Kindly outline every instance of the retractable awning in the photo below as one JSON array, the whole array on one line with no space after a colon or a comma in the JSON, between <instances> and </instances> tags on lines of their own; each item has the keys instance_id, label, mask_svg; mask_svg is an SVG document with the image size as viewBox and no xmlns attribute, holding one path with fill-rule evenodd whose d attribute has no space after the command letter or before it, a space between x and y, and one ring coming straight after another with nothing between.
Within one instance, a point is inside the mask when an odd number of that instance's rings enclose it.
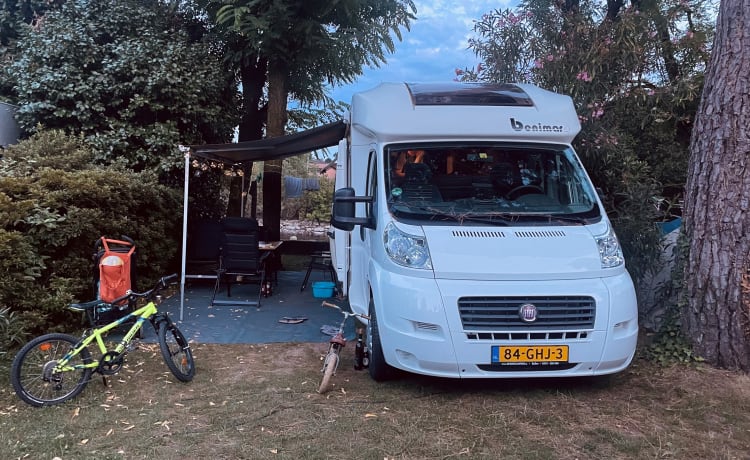
<instances>
[{"instance_id":1,"label":"retractable awning","mask_svg":"<svg viewBox=\"0 0 750 460\"><path fill-rule=\"evenodd\" d=\"M193 156L220 162L234 164L250 161L259 161L281 159L335 145L344 137L346 130L346 124L340 120L335 122L297 133L279 137L226 144L214 144L190 146L190 150Z\"/></svg>"},{"instance_id":2,"label":"retractable awning","mask_svg":"<svg viewBox=\"0 0 750 460\"><path fill-rule=\"evenodd\" d=\"M250 162L281 159L336 145L345 137L347 125L342 120L297 133L280 137L225 144L211 144L191 146L187 149L185 156L185 166L183 208L183 224L181 274L180 299L180 321L183 317L185 284L186 276L188 204L189 181L191 157L201 158L226 164L235 164Z\"/></svg>"}]
</instances>

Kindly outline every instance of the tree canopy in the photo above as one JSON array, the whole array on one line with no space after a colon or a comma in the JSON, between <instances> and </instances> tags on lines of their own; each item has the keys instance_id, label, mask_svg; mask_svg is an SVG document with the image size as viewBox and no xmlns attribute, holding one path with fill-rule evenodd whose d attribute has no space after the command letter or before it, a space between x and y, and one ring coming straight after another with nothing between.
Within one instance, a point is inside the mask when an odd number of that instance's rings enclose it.
<instances>
[{"instance_id":1,"label":"tree canopy","mask_svg":"<svg viewBox=\"0 0 750 460\"><path fill-rule=\"evenodd\" d=\"M18 38L17 54L4 73L15 87L14 102L19 105L18 118L23 129L32 133L40 126L84 134L95 150L97 162L123 161L135 170L158 167L168 168L182 161L176 145L228 141L237 122L237 92L232 76L224 70L222 58L197 30L194 22L166 3L143 0L83 0L63 3L59 9L51 9L23 30Z\"/></svg>"},{"instance_id":2,"label":"tree canopy","mask_svg":"<svg viewBox=\"0 0 750 460\"><path fill-rule=\"evenodd\" d=\"M253 98L245 98L243 123L240 127L240 140L250 140L260 134L262 122L261 112L265 117L265 135L269 138L284 135L287 123L287 104L290 95L303 103L319 100L324 96L324 85L348 82L361 73L364 65L377 66L384 62L386 53L394 50L392 34L400 39L402 26L408 30L416 8L412 0L343 0L335 2L324 0L229 0L225 2L209 1L208 9L216 12L216 22L230 34L232 41L244 45L228 55L237 66L242 79L243 90ZM264 162L263 185L263 220L271 239L277 239L280 225L281 189L281 161ZM263 107L251 106L246 103L263 103ZM266 98L262 97L264 87Z\"/></svg>"},{"instance_id":3,"label":"tree canopy","mask_svg":"<svg viewBox=\"0 0 750 460\"><path fill-rule=\"evenodd\" d=\"M231 0L218 9L216 17L218 23L228 25L243 38L248 46L241 53L262 56L274 67L284 68L288 74L289 91L292 96L304 103L317 102L323 98L323 84L351 83L356 76L360 75L364 66L378 66L385 63L386 54L394 51L395 45L392 34L400 40L402 27L408 29L414 17L415 6L411 0L349 0L333 2L326 0Z\"/></svg>"},{"instance_id":4,"label":"tree canopy","mask_svg":"<svg viewBox=\"0 0 750 460\"><path fill-rule=\"evenodd\" d=\"M476 68L457 70L458 78L469 80L532 82L547 89L572 95L582 123L576 147L596 185L602 189L605 203L621 238L634 275L639 278L647 272L660 252L653 221L679 214L685 180L690 132L701 90L712 36L712 11L703 0L655 0L633 1L628 7L624 1L573 0L564 2L549 0L522 0L517 8L490 11L474 24L475 36L468 43L483 62Z\"/></svg>"}]
</instances>

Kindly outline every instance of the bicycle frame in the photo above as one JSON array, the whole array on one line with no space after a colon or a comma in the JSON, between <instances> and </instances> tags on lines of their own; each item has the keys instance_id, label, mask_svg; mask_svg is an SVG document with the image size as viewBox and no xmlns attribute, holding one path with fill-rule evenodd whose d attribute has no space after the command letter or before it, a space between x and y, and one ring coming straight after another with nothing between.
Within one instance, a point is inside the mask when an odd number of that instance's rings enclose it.
<instances>
[{"instance_id":1,"label":"bicycle frame","mask_svg":"<svg viewBox=\"0 0 750 460\"><path fill-rule=\"evenodd\" d=\"M330 344L338 344L342 348L346 346L347 340L344 336L343 332L345 327L345 324L348 318L349 317L345 315L339 327L337 334L331 337L329 341Z\"/></svg>"},{"instance_id":2,"label":"bicycle frame","mask_svg":"<svg viewBox=\"0 0 750 460\"><path fill-rule=\"evenodd\" d=\"M75 312L86 312L93 324L80 336L55 332L39 336L26 343L16 355L11 366L11 382L18 397L32 406L39 407L63 403L79 395L90 381L92 373L100 373L106 384L106 377L117 374L124 366L127 353L133 349L133 343L147 319L155 329L162 357L170 371L179 382L191 382L195 374L195 363L188 341L166 312L158 312L157 305L162 302L158 293L178 277L176 273L161 278L156 286L150 290L140 293L128 290L125 295L111 302L96 300L90 302L69 304L67 308ZM144 305L103 326L98 327L92 316L96 314L96 308L111 307L127 300L129 309L136 307L135 299L146 299ZM105 334L127 322L134 322L121 339L105 345ZM98 348L101 356L89 348L94 342Z\"/></svg>"},{"instance_id":3,"label":"bicycle frame","mask_svg":"<svg viewBox=\"0 0 750 460\"><path fill-rule=\"evenodd\" d=\"M322 394L329 390L332 377L337 371L340 361L339 355L342 349L346 346L347 340L344 336L344 330L347 320L351 317L369 319L369 316L363 314L353 313L344 310L337 305L324 301L321 306L333 308L339 311L343 316L337 332L329 341L329 347L324 360L322 369L323 375L317 392Z\"/></svg>"},{"instance_id":4,"label":"bicycle frame","mask_svg":"<svg viewBox=\"0 0 750 460\"><path fill-rule=\"evenodd\" d=\"M155 302L149 301L146 305L126 315L119 319L99 328L92 329L90 333L84 335L79 343L62 358L54 369L55 372L60 372L71 371L86 368L96 369L99 365L99 361L93 361L88 364L72 366L67 366L70 359L81 351L95 341L102 355L110 351L113 351L118 354L122 353L133 338L143 326L143 324L146 320L150 320L154 324L158 321L164 320L162 318L156 319L157 316L161 316L164 314L159 314ZM104 342L103 336L107 333L134 317L138 317L136 321L123 338L112 350L108 350Z\"/></svg>"},{"instance_id":5,"label":"bicycle frame","mask_svg":"<svg viewBox=\"0 0 750 460\"><path fill-rule=\"evenodd\" d=\"M344 316L339 326L337 334L330 339L330 343L333 344L335 343L340 345L343 347L346 345L347 341L343 334L347 320L351 317L369 319L369 316L362 314L354 313L346 311L342 309L337 305L333 304L329 302L323 301L322 306L336 309Z\"/></svg>"}]
</instances>

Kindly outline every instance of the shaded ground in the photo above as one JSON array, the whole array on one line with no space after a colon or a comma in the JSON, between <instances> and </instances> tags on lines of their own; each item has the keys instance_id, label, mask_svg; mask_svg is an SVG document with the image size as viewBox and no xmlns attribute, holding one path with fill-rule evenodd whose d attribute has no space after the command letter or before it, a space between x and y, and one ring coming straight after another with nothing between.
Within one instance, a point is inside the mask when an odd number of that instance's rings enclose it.
<instances>
[{"instance_id":1,"label":"shaded ground","mask_svg":"<svg viewBox=\"0 0 750 460\"><path fill-rule=\"evenodd\" d=\"M328 300L348 308L347 303L333 299L320 299L313 296L312 282L324 280L323 273L313 271L305 291L300 291L305 271L280 271L278 275L278 282L274 287L272 296L261 299L261 307L233 305L209 306L214 283L208 279L187 284L181 322L179 293L167 299L159 306L160 310L168 312L173 319L178 320L179 327L188 339L202 343L263 343L286 342L314 342L327 341L329 337L320 331L322 326L338 326L342 317L336 310L321 307L322 300ZM231 299L240 300L257 299L258 285L233 285ZM284 317L307 318L302 324L287 324L278 322ZM145 329L147 341L155 341L155 333L148 325ZM347 329L348 337L354 337L354 323L350 322ZM217 299L228 300L225 288L218 293Z\"/></svg>"}]
</instances>

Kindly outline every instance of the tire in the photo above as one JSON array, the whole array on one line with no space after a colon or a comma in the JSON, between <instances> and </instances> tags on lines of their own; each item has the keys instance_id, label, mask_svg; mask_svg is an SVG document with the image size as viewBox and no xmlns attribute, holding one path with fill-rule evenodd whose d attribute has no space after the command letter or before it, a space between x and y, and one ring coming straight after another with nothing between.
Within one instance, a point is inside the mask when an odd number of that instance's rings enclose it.
<instances>
[{"instance_id":1,"label":"tire","mask_svg":"<svg viewBox=\"0 0 750 460\"><path fill-rule=\"evenodd\" d=\"M370 299L369 314L370 318L367 327L367 338L370 357L368 370L371 378L376 381L385 381L393 378L395 373L394 368L387 364L385 360L379 335L379 331L373 299Z\"/></svg>"},{"instance_id":2,"label":"tire","mask_svg":"<svg viewBox=\"0 0 750 460\"><path fill-rule=\"evenodd\" d=\"M59 360L79 342L79 338L68 334L53 333L38 337L27 343L18 353L13 360L11 368L11 381L14 389L19 398L28 404L37 407L48 406L62 403L75 397L82 392L90 380L93 368L83 368L55 374L51 374L51 367L55 361ZM90 351L85 347L69 361L69 365L76 366L92 363ZM49 374L45 377L45 367Z\"/></svg>"},{"instance_id":3,"label":"tire","mask_svg":"<svg viewBox=\"0 0 750 460\"><path fill-rule=\"evenodd\" d=\"M331 389L331 380L337 369L339 361L339 355L332 347L326 356L324 364L323 373L319 386L318 391L319 394L323 394L327 392Z\"/></svg>"},{"instance_id":4,"label":"tire","mask_svg":"<svg viewBox=\"0 0 750 460\"><path fill-rule=\"evenodd\" d=\"M592 376L587 378L588 383L590 384L592 388L605 390L606 389L610 389L615 383L617 374L603 374L605 375Z\"/></svg>"},{"instance_id":5,"label":"tire","mask_svg":"<svg viewBox=\"0 0 750 460\"><path fill-rule=\"evenodd\" d=\"M177 326L168 321L163 321L159 323L158 338L162 356L167 366L175 377L182 382L188 382L192 380L195 374L195 366L192 352L186 339Z\"/></svg>"}]
</instances>

